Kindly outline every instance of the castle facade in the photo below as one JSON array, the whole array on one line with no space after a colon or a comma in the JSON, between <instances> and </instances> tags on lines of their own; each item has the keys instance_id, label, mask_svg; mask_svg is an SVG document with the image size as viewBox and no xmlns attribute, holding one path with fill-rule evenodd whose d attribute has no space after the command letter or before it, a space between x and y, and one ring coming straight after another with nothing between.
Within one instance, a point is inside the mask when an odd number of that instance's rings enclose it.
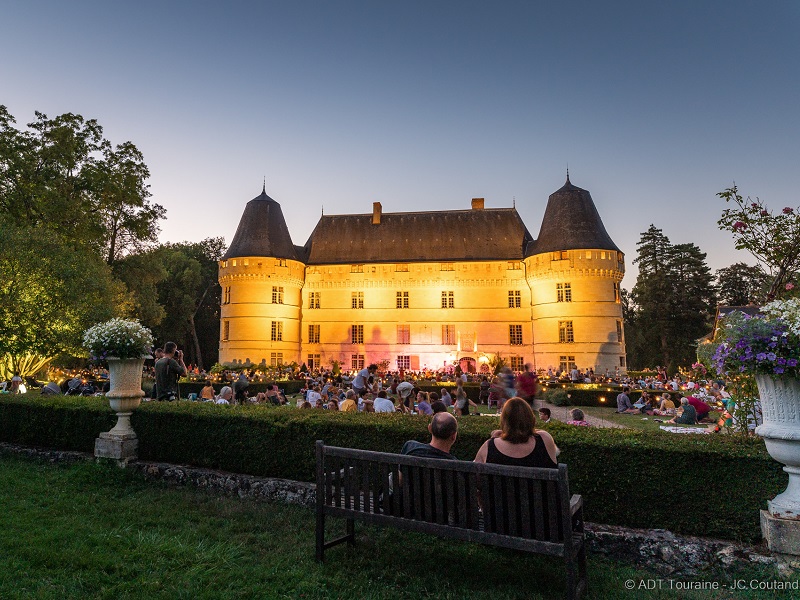
<instances>
[{"instance_id":1,"label":"castle facade","mask_svg":"<svg viewBox=\"0 0 800 600\"><path fill-rule=\"evenodd\" d=\"M568 177L565 186L550 195L538 238L532 238L515 208L486 208L482 198L473 198L470 210L384 213L380 203L374 203L372 214L322 215L305 246L294 246L279 204L264 191L247 204L233 241L219 265L219 281L222 288L220 363L306 364L310 368L328 367L337 360L345 371L388 360L390 370L442 369L460 365L464 371L487 372L499 353L516 372L529 362L539 369L593 368L598 373L625 371L625 349L620 292L625 257L607 234L589 192L571 184Z\"/></svg>"}]
</instances>

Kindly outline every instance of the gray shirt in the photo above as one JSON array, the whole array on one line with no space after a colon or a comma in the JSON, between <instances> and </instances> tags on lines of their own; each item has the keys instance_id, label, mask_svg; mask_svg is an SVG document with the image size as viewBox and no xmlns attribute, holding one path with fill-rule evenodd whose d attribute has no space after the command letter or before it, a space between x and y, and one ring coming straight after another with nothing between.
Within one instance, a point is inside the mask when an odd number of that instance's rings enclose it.
<instances>
[{"instance_id":1,"label":"gray shirt","mask_svg":"<svg viewBox=\"0 0 800 600\"><path fill-rule=\"evenodd\" d=\"M626 410L633 409L634 407L631 402L629 396L624 392L617 395L617 411L622 412Z\"/></svg>"}]
</instances>

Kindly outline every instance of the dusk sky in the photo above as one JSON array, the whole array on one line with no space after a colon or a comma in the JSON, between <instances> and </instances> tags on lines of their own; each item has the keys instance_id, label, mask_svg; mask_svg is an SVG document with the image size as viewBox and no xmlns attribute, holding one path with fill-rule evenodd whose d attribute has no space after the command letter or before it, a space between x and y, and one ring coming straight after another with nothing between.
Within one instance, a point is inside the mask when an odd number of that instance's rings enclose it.
<instances>
[{"instance_id":1,"label":"dusk sky","mask_svg":"<svg viewBox=\"0 0 800 600\"><path fill-rule=\"evenodd\" d=\"M736 181L743 195L759 196L772 209L798 205L800 141L800 3L795 1L549 2L542 1L310 2L14 2L0 0L0 100L22 125L33 120L35 109L52 116L70 111L99 121L112 143L131 140L140 148L150 169L153 200L168 209L160 240L175 242L222 235L230 244L246 202L259 194L265 176L267 193L281 204L295 245L305 243L323 208L326 214L371 212L373 201L381 201L385 212L467 209L472 197L485 197L487 208L516 206L533 237L537 237L548 195L562 186L568 164L572 183L590 191L610 235L626 254L626 289L634 285L636 243L652 222L675 243L694 242L706 253L712 270L749 258L715 224L726 204L715 195Z\"/></svg>"}]
</instances>

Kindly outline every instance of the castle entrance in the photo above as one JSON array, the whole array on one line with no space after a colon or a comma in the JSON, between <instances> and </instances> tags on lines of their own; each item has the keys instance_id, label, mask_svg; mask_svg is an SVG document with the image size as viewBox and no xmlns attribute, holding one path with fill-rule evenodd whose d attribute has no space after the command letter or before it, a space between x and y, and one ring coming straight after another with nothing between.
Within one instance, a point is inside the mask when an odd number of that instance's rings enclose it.
<instances>
[{"instance_id":1,"label":"castle entrance","mask_svg":"<svg viewBox=\"0 0 800 600\"><path fill-rule=\"evenodd\" d=\"M468 373L475 373L476 369L477 363L475 359L471 357L464 357L459 360L459 365L462 371Z\"/></svg>"}]
</instances>

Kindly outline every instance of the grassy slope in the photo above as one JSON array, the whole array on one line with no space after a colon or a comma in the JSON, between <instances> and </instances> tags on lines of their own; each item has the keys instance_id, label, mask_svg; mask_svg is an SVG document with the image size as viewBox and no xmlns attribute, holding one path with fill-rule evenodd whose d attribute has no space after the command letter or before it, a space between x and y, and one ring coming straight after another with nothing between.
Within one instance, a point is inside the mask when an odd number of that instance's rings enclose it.
<instances>
[{"instance_id":1,"label":"grassy slope","mask_svg":"<svg viewBox=\"0 0 800 600\"><path fill-rule=\"evenodd\" d=\"M188 489L172 489L143 482L136 476L112 466L81 464L67 467L36 463L0 455L0 598L376 598L561 598L563 568L560 561L395 531L359 527L359 545L354 549L339 547L328 551L326 565L314 563L314 514L306 509L223 498ZM790 596L768 593L734 596L727 592L628 592L623 588L625 579L642 580L656 576L592 557L590 561L591 598L781 598ZM743 577L773 578L772 574L747 573Z\"/></svg>"}]
</instances>

